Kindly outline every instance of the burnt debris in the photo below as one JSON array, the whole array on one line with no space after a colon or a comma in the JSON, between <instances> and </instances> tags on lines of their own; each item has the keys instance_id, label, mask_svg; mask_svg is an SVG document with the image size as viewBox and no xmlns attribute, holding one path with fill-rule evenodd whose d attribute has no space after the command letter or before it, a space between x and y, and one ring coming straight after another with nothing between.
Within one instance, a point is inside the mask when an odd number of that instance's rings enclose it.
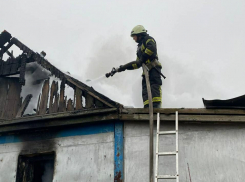
<instances>
[{"instance_id":1,"label":"burnt debris","mask_svg":"<svg viewBox=\"0 0 245 182\"><path fill-rule=\"evenodd\" d=\"M33 51L5 30L0 35L0 80L1 84L0 93L0 101L5 104L0 105L0 119L12 119L18 117L22 117L32 98L30 94L28 94L23 103L20 95L22 86L26 84L25 76L26 72L31 70L26 69L27 64L35 62L48 71L57 78L62 81L60 86L58 82L54 81L50 83L49 78L37 80L34 84L38 84L43 83L42 91L36 104L35 110L37 115L51 114L52 113L79 110L84 110L100 108L119 108L123 106L115 102L94 90L94 89L66 74L61 71L44 58L46 54L43 50L40 54ZM74 98L67 98L65 95L65 84L74 90ZM9 50L13 45L17 46L22 52L16 59L13 54ZM8 59L4 62L3 58L3 54L8 55ZM4 108L7 106L12 107L12 108ZM7 109L10 110L6 113Z\"/></svg>"},{"instance_id":2,"label":"burnt debris","mask_svg":"<svg viewBox=\"0 0 245 182\"><path fill-rule=\"evenodd\" d=\"M213 100L205 100L203 97L203 102L206 108L209 109L245 109L245 95L244 95L234 98L226 100L221 100L217 99Z\"/></svg>"}]
</instances>

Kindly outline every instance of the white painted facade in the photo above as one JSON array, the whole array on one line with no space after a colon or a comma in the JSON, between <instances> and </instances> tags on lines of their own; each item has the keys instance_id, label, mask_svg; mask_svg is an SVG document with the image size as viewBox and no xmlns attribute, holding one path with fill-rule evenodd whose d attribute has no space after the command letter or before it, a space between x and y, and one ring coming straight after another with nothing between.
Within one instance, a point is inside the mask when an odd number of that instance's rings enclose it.
<instances>
[{"instance_id":1,"label":"white painted facade","mask_svg":"<svg viewBox=\"0 0 245 182\"><path fill-rule=\"evenodd\" d=\"M242 182L245 178L245 153L245 144L244 140L245 136L245 124L238 124L188 124L180 123L179 130L179 162L180 182L190 182L188 167L189 166L190 174L192 182ZM138 121L129 121L124 123L124 138L125 146L124 150L125 168L125 182L149 182L149 131L148 122ZM161 155L159 162L159 174L175 174L175 156L162 157ZM160 136L160 147L159 152L170 151L175 151L175 135L171 136ZM174 130L174 122L168 123L161 122L161 130ZM176 180L159 180L159 182L173 182ZM156 134L156 125L154 128Z\"/></svg>"},{"instance_id":2,"label":"white painted facade","mask_svg":"<svg viewBox=\"0 0 245 182\"><path fill-rule=\"evenodd\" d=\"M18 157L24 146L25 150L25 153L30 153L50 151L55 151L56 153L53 182L106 182L114 182L114 132L109 133L96 134L90 135L86 135L66 137L58 138L47 141L30 142L20 143L8 143L0 145L0 182L15 182L16 178L16 174L18 159ZM53 143L52 147L49 145L45 145L48 143Z\"/></svg>"},{"instance_id":3,"label":"white painted facade","mask_svg":"<svg viewBox=\"0 0 245 182\"><path fill-rule=\"evenodd\" d=\"M42 141L8 143L0 145L0 182L15 182L18 157L23 149L25 154L52 151L56 152L53 182L114 182L114 132L108 133L65 137ZM190 175L192 182L241 182L245 177L245 157L244 153L245 149L245 124L210 124L206 123L200 124L188 124L180 122L179 129L179 162L180 182L190 182ZM124 124L124 182L148 182L149 178L149 129L147 121L126 121ZM175 157L160 157L159 164L159 174L175 174ZM160 136L160 147L159 151L174 151L175 147L174 136ZM161 130L173 130L174 126L174 122L161 122ZM176 180L159 180L159 182L172 182Z\"/></svg>"}]
</instances>

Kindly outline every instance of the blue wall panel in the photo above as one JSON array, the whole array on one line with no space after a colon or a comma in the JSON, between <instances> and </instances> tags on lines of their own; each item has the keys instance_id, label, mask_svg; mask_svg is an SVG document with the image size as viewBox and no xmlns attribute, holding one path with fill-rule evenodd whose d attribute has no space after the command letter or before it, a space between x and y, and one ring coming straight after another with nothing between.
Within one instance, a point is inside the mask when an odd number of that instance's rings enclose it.
<instances>
[{"instance_id":1,"label":"blue wall panel","mask_svg":"<svg viewBox=\"0 0 245 182\"><path fill-rule=\"evenodd\" d=\"M62 137L76 136L83 135L88 135L97 134L101 133L114 132L114 123L110 122L105 122L101 123L86 124L80 125L75 125L71 127L66 127L58 129L52 130L47 130L31 132L28 132L20 134L16 134L4 135L0 136L0 144L11 143L23 142L28 141L32 141L45 140Z\"/></svg>"},{"instance_id":2,"label":"blue wall panel","mask_svg":"<svg viewBox=\"0 0 245 182\"><path fill-rule=\"evenodd\" d=\"M117 182L122 182L124 178L124 145L124 141L123 128L124 126L122 121L119 121L115 122L115 133L114 131L115 137L115 145L114 153L115 151L114 158L115 167L114 174L114 181Z\"/></svg>"}]
</instances>

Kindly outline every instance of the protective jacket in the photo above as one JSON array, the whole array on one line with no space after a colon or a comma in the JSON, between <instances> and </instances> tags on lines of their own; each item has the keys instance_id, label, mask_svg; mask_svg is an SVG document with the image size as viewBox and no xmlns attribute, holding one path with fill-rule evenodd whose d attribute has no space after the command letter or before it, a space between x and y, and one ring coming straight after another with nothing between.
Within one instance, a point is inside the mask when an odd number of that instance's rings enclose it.
<instances>
[{"instance_id":1,"label":"protective jacket","mask_svg":"<svg viewBox=\"0 0 245 182\"><path fill-rule=\"evenodd\" d=\"M161 102L162 98L162 94L161 87L162 83L161 76L155 69L157 69L161 72L162 67L159 61L158 60L157 49L157 45L155 39L147 34L141 39L141 40L138 45L137 52L137 56L136 61L133 61L121 67L122 70L131 70L140 68L142 65L142 63L145 63L149 70L149 76L151 87L152 97L153 103ZM147 91L146 82L144 74L142 74L143 79L142 80L142 96L144 104L144 107L148 107L149 103Z\"/></svg>"}]
</instances>

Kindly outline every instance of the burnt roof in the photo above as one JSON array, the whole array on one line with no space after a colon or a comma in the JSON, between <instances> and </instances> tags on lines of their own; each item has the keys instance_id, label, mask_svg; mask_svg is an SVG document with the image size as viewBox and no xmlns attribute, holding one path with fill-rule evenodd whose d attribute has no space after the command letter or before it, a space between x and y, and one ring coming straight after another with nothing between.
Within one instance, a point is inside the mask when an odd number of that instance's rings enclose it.
<instances>
[{"instance_id":1,"label":"burnt roof","mask_svg":"<svg viewBox=\"0 0 245 182\"><path fill-rule=\"evenodd\" d=\"M230 99L224 100L217 99L213 100L205 100L203 97L203 102L204 104L207 109L245 109L245 95L244 95Z\"/></svg>"},{"instance_id":2,"label":"burnt roof","mask_svg":"<svg viewBox=\"0 0 245 182\"><path fill-rule=\"evenodd\" d=\"M46 59L40 55L41 54L35 52L29 48L24 44L17 39L11 36L11 34L6 31L3 31L0 35L0 46L1 50L0 51L0 77L12 75L16 74L20 74L20 82L23 86L25 83L24 77L25 73L25 67L26 63L35 62L42 66L44 68L50 71L52 75L64 81L65 81L65 83L74 88L79 88L87 93L104 104L109 107L123 107L122 105L114 101L93 89L93 88L70 76L66 74L59 69L53 65ZM8 51L8 49L13 45L15 45L20 48L23 52L21 55L16 58L13 57ZM4 53L6 53L11 57L5 62L1 59ZM12 65L11 67L8 65ZM8 43L7 45L5 44ZM5 68L10 68L8 69Z\"/></svg>"}]
</instances>

